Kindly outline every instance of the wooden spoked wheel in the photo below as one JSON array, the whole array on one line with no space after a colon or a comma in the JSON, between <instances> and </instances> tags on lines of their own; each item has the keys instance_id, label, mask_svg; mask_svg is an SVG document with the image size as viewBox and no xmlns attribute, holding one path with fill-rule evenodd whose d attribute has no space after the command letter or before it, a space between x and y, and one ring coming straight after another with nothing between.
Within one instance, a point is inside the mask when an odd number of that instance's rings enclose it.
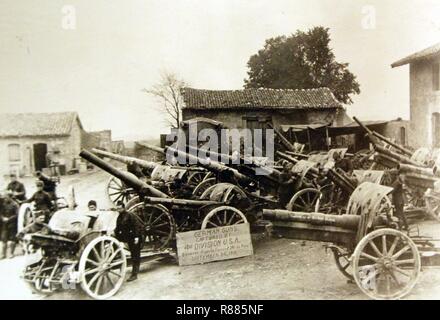
<instances>
[{"instance_id":1,"label":"wooden spoked wheel","mask_svg":"<svg viewBox=\"0 0 440 320\"><path fill-rule=\"evenodd\" d=\"M148 249L155 250L159 250L167 248L172 240L174 239L176 231L176 225L174 219L165 206L161 205L151 205L140 203L131 208L130 212L134 214L142 221L146 236L144 248L146 245Z\"/></svg>"},{"instance_id":2,"label":"wooden spoked wheel","mask_svg":"<svg viewBox=\"0 0 440 320\"><path fill-rule=\"evenodd\" d=\"M205 178L207 174L206 172L200 172L196 171L194 172L193 172L189 175L187 183L188 185L194 188L200 184Z\"/></svg>"},{"instance_id":3,"label":"wooden spoked wheel","mask_svg":"<svg viewBox=\"0 0 440 320\"><path fill-rule=\"evenodd\" d=\"M195 187L192 193L195 198L200 198L201 196L207 189L215 184L216 184L216 178L210 178L204 180Z\"/></svg>"},{"instance_id":4,"label":"wooden spoked wheel","mask_svg":"<svg viewBox=\"0 0 440 320\"><path fill-rule=\"evenodd\" d=\"M123 246L119 241L112 237L108 236L99 236L90 242L85 248L81 256L79 266L80 281L82 289L91 297L95 299L106 299L117 293L124 281L126 272L127 262Z\"/></svg>"},{"instance_id":5,"label":"wooden spoked wheel","mask_svg":"<svg viewBox=\"0 0 440 320\"><path fill-rule=\"evenodd\" d=\"M344 251L339 250L335 248L332 248L332 252L335 260L336 265L338 269L344 276L350 280L354 280L353 273L353 269L351 264L350 259L352 252Z\"/></svg>"},{"instance_id":6,"label":"wooden spoked wheel","mask_svg":"<svg viewBox=\"0 0 440 320\"><path fill-rule=\"evenodd\" d=\"M18 216L17 226L18 232L20 232L25 228L34 222L36 217L32 209L32 205L30 204L25 203L20 206Z\"/></svg>"},{"instance_id":7,"label":"wooden spoked wheel","mask_svg":"<svg viewBox=\"0 0 440 320\"><path fill-rule=\"evenodd\" d=\"M127 187L122 181L114 177L111 177L108 182L107 184L106 193L108 199L115 205L116 205L118 201L122 201L125 205L134 195L132 189Z\"/></svg>"},{"instance_id":8,"label":"wooden spoked wheel","mask_svg":"<svg viewBox=\"0 0 440 320\"><path fill-rule=\"evenodd\" d=\"M125 205L125 209L128 211L130 211L131 208L135 206L133 205L139 204L141 201L139 196L135 196L129 200Z\"/></svg>"},{"instance_id":9,"label":"wooden spoked wheel","mask_svg":"<svg viewBox=\"0 0 440 320\"><path fill-rule=\"evenodd\" d=\"M203 220L201 229L214 228L234 225L244 223L248 223L248 222L244 214L239 210L235 208L226 206L222 206L213 209L207 214Z\"/></svg>"},{"instance_id":10,"label":"wooden spoked wheel","mask_svg":"<svg viewBox=\"0 0 440 320\"><path fill-rule=\"evenodd\" d=\"M301 190L294 195L291 199L287 205L287 210L291 211L308 212L314 212L316 204L321 194L319 190L312 188L307 188L302 190Z\"/></svg>"},{"instance_id":11,"label":"wooden spoked wheel","mask_svg":"<svg viewBox=\"0 0 440 320\"><path fill-rule=\"evenodd\" d=\"M436 194L436 193L431 192L427 194L426 193L425 199L427 212L430 217L438 221L440 221L440 194Z\"/></svg>"},{"instance_id":12,"label":"wooden spoked wheel","mask_svg":"<svg viewBox=\"0 0 440 320\"><path fill-rule=\"evenodd\" d=\"M225 202L229 202L242 199L247 198L247 196L242 189L236 186L232 186L226 190L222 198L222 201Z\"/></svg>"},{"instance_id":13,"label":"wooden spoked wheel","mask_svg":"<svg viewBox=\"0 0 440 320\"><path fill-rule=\"evenodd\" d=\"M398 299L403 297L409 293L416 283L420 272L421 264L421 260L418 249L412 240L405 234L397 230L391 229L380 229L370 233L359 242L353 254L353 272L354 278L357 284L362 291L371 298L376 299Z\"/></svg>"}]
</instances>

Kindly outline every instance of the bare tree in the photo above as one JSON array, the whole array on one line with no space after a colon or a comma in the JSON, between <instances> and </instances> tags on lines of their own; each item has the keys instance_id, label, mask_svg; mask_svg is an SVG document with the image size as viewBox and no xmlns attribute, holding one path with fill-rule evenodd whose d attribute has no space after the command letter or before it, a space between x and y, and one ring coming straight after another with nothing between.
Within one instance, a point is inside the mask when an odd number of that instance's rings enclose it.
<instances>
[{"instance_id":1,"label":"bare tree","mask_svg":"<svg viewBox=\"0 0 440 320\"><path fill-rule=\"evenodd\" d=\"M145 92L153 96L158 100L160 104L158 106L160 110L164 110L166 113L166 121L173 127L178 128L180 127L181 113L181 108L183 104L183 99L180 93L181 89L186 86L185 82L177 77L174 73L164 72L161 76L160 82L149 89L144 89L144 93Z\"/></svg>"}]
</instances>

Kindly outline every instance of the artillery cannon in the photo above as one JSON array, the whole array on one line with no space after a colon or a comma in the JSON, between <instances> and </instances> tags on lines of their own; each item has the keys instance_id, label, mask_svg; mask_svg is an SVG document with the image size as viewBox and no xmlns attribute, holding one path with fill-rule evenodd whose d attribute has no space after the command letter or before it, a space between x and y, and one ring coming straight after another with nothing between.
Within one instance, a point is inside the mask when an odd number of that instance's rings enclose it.
<instances>
[{"instance_id":1,"label":"artillery cannon","mask_svg":"<svg viewBox=\"0 0 440 320\"><path fill-rule=\"evenodd\" d=\"M408 294L416 284L423 260L420 256L438 256L440 251L431 244L429 248L418 238L412 238L398 229L397 221L392 215L390 207L387 211L381 211L381 205L386 201L385 197L393 189L388 187L366 182L359 186L351 196L347 209L347 214L341 215L297 212L285 210L277 210L267 209L263 210L263 218L271 221L273 232L290 239L317 241L330 243L325 247L332 250L338 269L349 279L354 279L360 290L372 299L399 299Z\"/></svg>"},{"instance_id":2,"label":"artillery cannon","mask_svg":"<svg viewBox=\"0 0 440 320\"><path fill-rule=\"evenodd\" d=\"M203 168L181 167L170 166L131 157L124 156L96 149L90 149L95 154L121 162L127 165L127 171L135 175L142 180L149 178L151 181L152 185L158 185L160 183L170 184L177 179L179 179L190 187L194 189L210 175ZM139 202L132 189L127 186L120 180L114 177L110 177L109 181L107 182L106 193L109 200L114 204L120 200L127 204L132 205Z\"/></svg>"},{"instance_id":3,"label":"artillery cannon","mask_svg":"<svg viewBox=\"0 0 440 320\"><path fill-rule=\"evenodd\" d=\"M198 229L202 227L210 228L248 222L246 215L252 212L243 213L239 208L246 210L249 203L238 187L227 183L217 186L216 192L199 200L175 199L128 173L120 171L88 151L82 150L80 156L108 173L118 178L138 194L140 202L127 209L141 219L144 225L147 237L145 245L153 251L162 250L171 246L175 237L175 233L178 232Z\"/></svg>"}]
</instances>

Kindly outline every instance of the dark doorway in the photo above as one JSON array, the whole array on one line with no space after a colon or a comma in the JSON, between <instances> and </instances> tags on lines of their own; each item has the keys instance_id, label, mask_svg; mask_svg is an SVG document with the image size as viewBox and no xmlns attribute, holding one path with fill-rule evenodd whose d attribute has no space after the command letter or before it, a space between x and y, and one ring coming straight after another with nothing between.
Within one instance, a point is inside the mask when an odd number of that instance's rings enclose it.
<instances>
[{"instance_id":1,"label":"dark doorway","mask_svg":"<svg viewBox=\"0 0 440 320\"><path fill-rule=\"evenodd\" d=\"M39 144L34 144L33 147L34 159L35 171L41 171L42 169L47 167L46 159L47 151L47 144L41 143L37 143Z\"/></svg>"}]
</instances>

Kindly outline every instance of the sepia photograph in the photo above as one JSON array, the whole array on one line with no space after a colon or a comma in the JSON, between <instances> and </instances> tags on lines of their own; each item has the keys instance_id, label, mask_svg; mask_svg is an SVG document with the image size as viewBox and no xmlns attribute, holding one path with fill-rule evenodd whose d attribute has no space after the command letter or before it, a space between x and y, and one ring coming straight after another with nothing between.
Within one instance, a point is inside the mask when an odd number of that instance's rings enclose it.
<instances>
[{"instance_id":1,"label":"sepia photograph","mask_svg":"<svg viewBox=\"0 0 440 320\"><path fill-rule=\"evenodd\" d=\"M143 0L112 1L96 0L0 0L0 300L174 300L168 311L177 316L225 317L231 315L258 316L269 315L266 303L275 300L440 300L440 2L436 0Z\"/></svg>"}]
</instances>

